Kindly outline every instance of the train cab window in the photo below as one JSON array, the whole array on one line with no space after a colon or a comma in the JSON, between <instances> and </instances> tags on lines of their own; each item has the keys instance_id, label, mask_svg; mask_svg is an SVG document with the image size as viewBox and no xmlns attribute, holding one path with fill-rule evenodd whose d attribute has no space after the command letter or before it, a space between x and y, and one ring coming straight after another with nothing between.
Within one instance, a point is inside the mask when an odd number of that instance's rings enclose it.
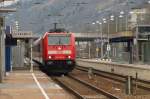
<instances>
[{"instance_id":1,"label":"train cab window","mask_svg":"<svg viewBox=\"0 0 150 99\"><path fill-rule=\"evenodd\" d=\"M54 35L56 36L50 35L52 36L48 36L48 44L51 45L69 45L70 43L70 36L64 36L60 35L62 36L58 36Z\"/></svg>"}]
</instances>

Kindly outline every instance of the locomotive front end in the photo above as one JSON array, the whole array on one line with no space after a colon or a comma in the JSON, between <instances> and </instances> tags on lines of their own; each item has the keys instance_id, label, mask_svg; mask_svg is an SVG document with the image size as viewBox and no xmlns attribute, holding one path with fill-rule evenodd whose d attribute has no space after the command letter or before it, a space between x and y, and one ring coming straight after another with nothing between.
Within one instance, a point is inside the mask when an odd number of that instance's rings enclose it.
<instances>
[{"instance_id":1,"label":"locomotive front end","mask_svg":"<svg viewBox=\"0 0 150 99\"><path fill-rule=\"evenodd\" d=\"M75 40L73 34L67 33L49 33L47 36L47 48L46 59L45 63L49 69L50 68L52 70L66 72L72 71L75 65Z\"/></svg>"}]
</instances>

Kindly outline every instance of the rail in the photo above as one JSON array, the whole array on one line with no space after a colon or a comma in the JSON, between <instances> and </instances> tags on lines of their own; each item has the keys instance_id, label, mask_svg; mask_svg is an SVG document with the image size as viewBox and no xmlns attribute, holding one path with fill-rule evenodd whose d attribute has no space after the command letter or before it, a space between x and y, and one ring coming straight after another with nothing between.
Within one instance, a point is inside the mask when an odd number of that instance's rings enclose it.
<instances>
[{"instance_id":1,"label":"rail","mask_svg":"<svg viewBox=\"0 0 150 99\"><path fill-rule=\"evenodd\" d=\"M93 72L93 73L106 78L116 81L123 83L127 82L126 81L127 76L117 74L103 71L97 70L92 68ZM142 89L150 91L150 81L138 79L138 77L136 78L132 78L133 82L133 84L132 82L133 86L135 86ZM88 68L80 66L76 66L76 70L77 69L88 72L88 70L91 68L86 67Z\"/></svg>"},{"instance_id":2,"label":"rail","mask_svg":"<svg viewBox=\"0 0 150 99\"><path fill-rule=\"evenodd\" d=\"M110 99L120 99L116 96L112 95L112 94L105 91L99 88L97 88L97 87L90 84L86 82L81 80L81 79L76 78L70 75L67 75L69 76L65 76L70 79L69 81L69 83L72 78L74 81L72 84L76 84L74 83L77 82L83 85L97 93L95 96L96 98L96 96L100 96L101 94L101 97L106 97ZM54 82L55 81L63 87L70 91L76 96L80 99L90 99L88 98L93 96L94 98L93 94L92 96L90 95L84 95L80 92L79 92L71 87L70 88L69 84L65 84L64 82L66 82L62 80L57 78L53 78ZM90 93L94 93L92 92L90 91ZM84 89L83 87L82 89Z\"/></svg>"}]
</instances>

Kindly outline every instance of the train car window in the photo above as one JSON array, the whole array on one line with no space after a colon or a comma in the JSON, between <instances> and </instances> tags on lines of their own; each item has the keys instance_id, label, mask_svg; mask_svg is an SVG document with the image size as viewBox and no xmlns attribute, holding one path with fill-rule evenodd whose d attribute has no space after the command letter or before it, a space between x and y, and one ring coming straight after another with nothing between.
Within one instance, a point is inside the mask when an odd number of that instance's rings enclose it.
<instances>
[{"instance_id":1,"label":"train car window","mask_svg":"<svg viewBox=\"0 0 150 99\"><path fill-rule=\"evenodd\" d=\"M58 32L56 33L63 32L67 32L68 34L69 31L63 28L59 28L57 29L51 29L50 28L49 33Z\"/></svg>"},{"instance_id":2,"label":"train car window","mask_svg":"<svg viewBox=\"0 0 150 99\"><path fill-rule=\"evenodd\" d=\"M48 36L48 44L51 45L69 45L70 43L70 36L59 36L53 35L55 36L50 35L52 36Z\"/></svg>"}]
</instances>

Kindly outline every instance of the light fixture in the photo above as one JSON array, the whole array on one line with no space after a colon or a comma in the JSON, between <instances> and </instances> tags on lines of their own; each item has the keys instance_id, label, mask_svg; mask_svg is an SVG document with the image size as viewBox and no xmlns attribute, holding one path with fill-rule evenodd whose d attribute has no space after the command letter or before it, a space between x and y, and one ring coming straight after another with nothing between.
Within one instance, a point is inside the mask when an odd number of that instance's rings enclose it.
<instances>
[{"instance_id":1,"label":"light fixture","mask_svg":"<svg viewBox=\"0 0 150 99\"><path fill-rule=\"evenodd\" d=\"M91 23L94 25L95 23L96 22Z\"/></svg>"},{"instance_id":2,"label":"light fixture","mask_svg":"<svg viewBox=\"0 0 150 99\"><path fill-rule=\"evenodd\" d=\"M119 15L119 18L122 18L123 16L124 15Z\"/></svg>"},{"instance_id":3,"label":"light fixture","mask_svg":"<svg viewBox=\"0 0 150 99\"><path fill-rule=\"evenodd\" d=\"M106 19L104 22L103 20L103 23L107 23Z\"/></svg>"},{"instance_id":4,"label":"light fixture","mask_svg":"<svg viewBox=\"0 0 150 99\"><path fill-rule=\"evenodd\" d=\"M99 23L99 21L96 21L96 23Z\"/></svg>"},{"instance_id":5,"label":"light fixture","mask_svg":"<svg viewBox=\"0 0 150 99\"><path fill-rule=\"evenodd\" d=\"M103 24L101 22L97 21L95 22L98 24Z\"/></svg>"},{"instance_id":6,"label":"light fixture","mask_svg":"<svg viewBox=\"0 0 150 99\"><path fill-rule=\"evenodd\" d=\"M110 18L114 18L114 15L111 15Z\"/></svg>"},{"instance_id":7,"label":"light fixture","mask_svg":"<svg viewBox=\"0 0 150 99\"><path fill-rule=\"evenodd\" d=\"M49 60L50 59L53 57L49 56Z\"/></svg>"},{"instance_id":8,"label":"light fixture","mask_svg":"<svg viewBox=\"0 0 150 99\"><path fill-rule=\"evenodd\" d=\"M99 24L102 24L100 21Z\"/></svg>"},{"instance_id":9,"label":"light fixture","mask_svg":"<svg viewBox=\"0 0 150 99\"><path fill-rule=\"evenodd\" d=\"M68 56L69 60L71 57L72 56Z\"/></svg>"},{"instance_id":10,"label":"light fixture","mask_svg":"<svg viewBox=\"0 0 150 99\"><path fill-rule=\"evenodd\" d=\"M114 18L109 19L112 21L114 21Z\"/></svg>"},{"instance_id":11,"label":"light fixture","mask_svg":"<svg viewBox=\"0 0 150 99\"><path fill-rule=\"evenodd\" d=\"M124 11L121 11L120 14L124 14Z\"/></svg>"},{"instance_id":12,"label":"light fixture","mask_svg":"<svg viewBox=\"0 0 150 99\"><path fill-rule=\"evenodd\" d=\"M134 12L132 11L128 12L131 14L134 14Z\"/></svg>"},{"instance_id":13,"label":"light fixture","mask_svg":"<svg viewBox=\"0 0 150 99\"><path fill-rule=\"evenodd\" d=\"M106 21L106 19L104 18L101 20Z\"/></svg>"}]
</instances>

